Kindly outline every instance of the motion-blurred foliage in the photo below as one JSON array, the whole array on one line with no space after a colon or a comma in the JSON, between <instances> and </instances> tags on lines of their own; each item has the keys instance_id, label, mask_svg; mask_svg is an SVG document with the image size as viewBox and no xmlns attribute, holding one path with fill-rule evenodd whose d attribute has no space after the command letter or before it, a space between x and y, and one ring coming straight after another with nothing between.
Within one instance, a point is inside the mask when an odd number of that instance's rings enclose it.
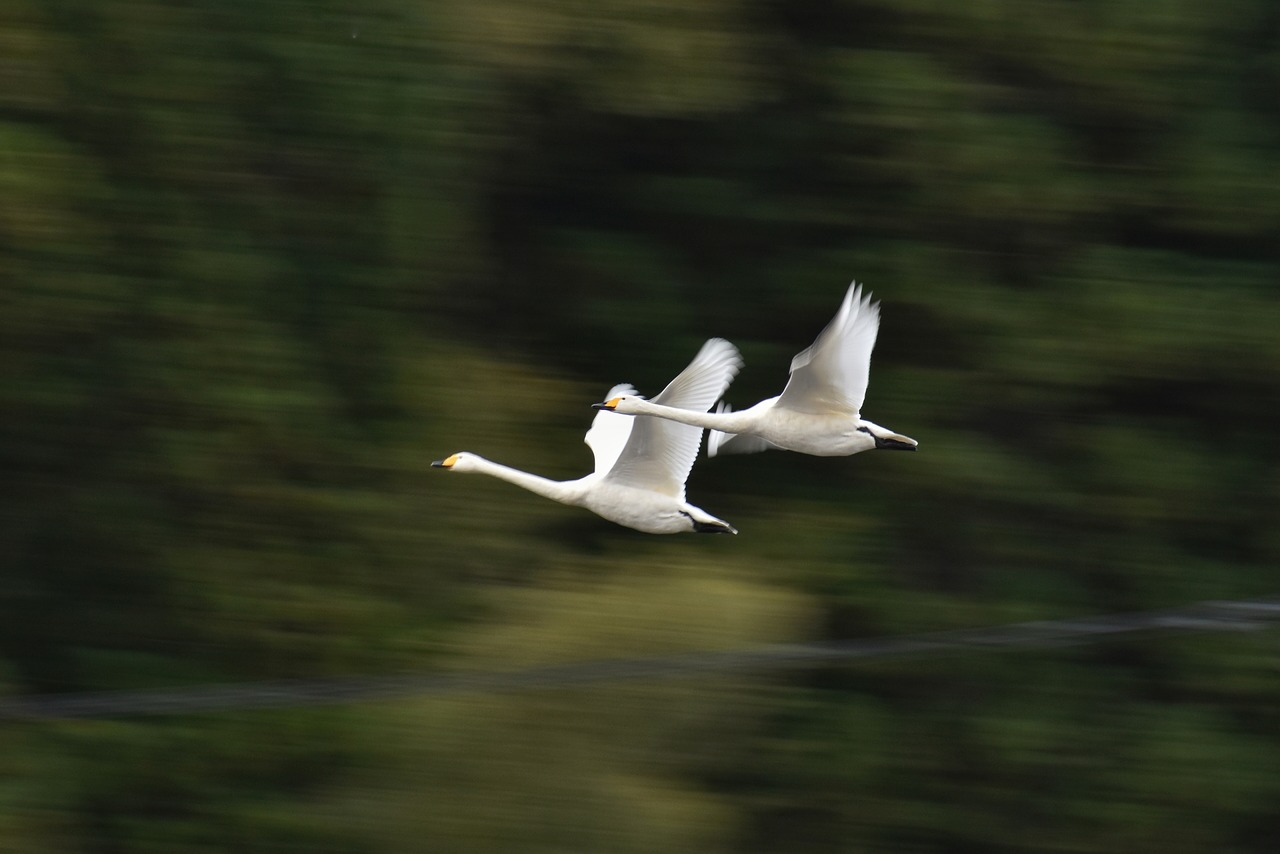
<instances>
[{"instance_id":1,"label":"motion-blurred foliage","mask_svg":"<svg viewBox=\"0 0 1280 854\"><path fill-rule=\"evenodd\" d=\"M916 631L1273 593L1279 484L1280 309L1280 13L1272 2L678 2L174 3L8 2L0 12L0 454L7 490L0 526L0 690L12 695L408 670L504 669L539 663ZM1280 829L1280 692L1273 636L1133 640L1096 647L366 705L133 720L7 724L0 733L0 849L43 851L1272 851ZM922 441L920 453L825 460L780 453L699 462L689 495L743 530L739 538L646 538L499 484L430 471L429 460L463 448L558 478L588 471L588 405L619 380L654 395L709 335L735 340L748 363L728 395L739 406L778 392L789 360L828 320L852 276L885 302L866 414Z\"/></svg>"}]
</instances>

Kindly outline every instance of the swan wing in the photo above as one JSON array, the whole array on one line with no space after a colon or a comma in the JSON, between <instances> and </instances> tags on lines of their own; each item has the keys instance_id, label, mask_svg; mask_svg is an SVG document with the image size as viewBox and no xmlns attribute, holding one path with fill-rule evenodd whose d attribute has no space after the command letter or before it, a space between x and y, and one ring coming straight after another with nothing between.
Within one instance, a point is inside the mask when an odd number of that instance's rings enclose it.
<instances>
[{"instance_id":1,"label":"swan wing","mask_svg":"<svg viewBox=\"0 0 1280 854\"><path fill-rule=\"evenodd\" d=\"M750 454L778 448L775 444L761 437L750 434L733 434L712 430L708 434L708 456L712 457L723 454Z\"/></svg>"},{"instance_id":2,"label":"swan wing","mask_svg":"<svg viewBox=\"0 0 1280 854\"><path fill-rule=\"evenodd\" d=\"M790 379L776 405L794 411L814 413L846 412L855 416L860 412L868 385L870 360L879 329L879 304L871 302L871 296L855 283L850 285L839 311L810 347L795 356L792 362Z\"/></svg>"},{"instance_id":3,"label":"swan wing","mask_svg":"<svg viewBox=\"0 0 1280 854\"><path fill-rule=\"evenodd\" d=\"M612 481L669 495L683 502L686 481L701 444L702 428L655 417L638 416L629 419L635 422L625 446L607 477ZM723 394L743 363L735 345L723 339L711 339L706 342L688 366L653 400L655 404L701 412L708 411Z\"/></svg>"},{"instance_id":4,"label":"swan wing","mask_svg":"<svg viewBox=\"0 0 1280 854\"><path fill-rule=\"evenodd\" d=\"M598 475L603 475L613 467L626 444L637 419L607 410L599 410L584 438L585 443L592 449L595 462L594 472ZM608 400L620 396L630 396L641 397L631 384L620 384L614 386L603 399Z\"/></svg>"}]
</instances>

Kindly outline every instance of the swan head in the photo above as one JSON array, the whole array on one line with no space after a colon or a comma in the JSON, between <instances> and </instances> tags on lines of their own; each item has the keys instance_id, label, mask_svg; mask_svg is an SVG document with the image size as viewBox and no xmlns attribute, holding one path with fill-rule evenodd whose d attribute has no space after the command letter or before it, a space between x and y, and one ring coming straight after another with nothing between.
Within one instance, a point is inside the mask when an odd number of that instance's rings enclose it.
<instances>
[{"instance_id":1,"label":"swan head","mask_svg":"<svg viewBox=\"0 0 1280 854\"><path fill-rule=\"evenodd\" d=\"M476 461L480 458L475 455L468 452L459 452L449 456L445 459L432 461L431 466L450 470L463 472L473 470L476 466Z\"/></svg>"},{"instance_id":2,"label":"swan head","mask_svg":"<svg viewBox=\"0 0 1280 854\"><path fill-rule=\"evenodd\" d=\"M894 432L872 422L862 420L857 430L866 434L873 440L875 449L890 450L900 450L915 451L918 445L917 441L909 437Z\"/></svg>"},{"instance_id":3,"label":"swan head","mask_svg":"<svg viewBox=\"0 0 1280 854\"><path fill-rule=\"evenodd\" d=\"M624 395L614 397L603 403L592 404L592 408L599 410L608 411L631 415L640 414L643 398L637 396Z\"/></svg>"}]
</instances>

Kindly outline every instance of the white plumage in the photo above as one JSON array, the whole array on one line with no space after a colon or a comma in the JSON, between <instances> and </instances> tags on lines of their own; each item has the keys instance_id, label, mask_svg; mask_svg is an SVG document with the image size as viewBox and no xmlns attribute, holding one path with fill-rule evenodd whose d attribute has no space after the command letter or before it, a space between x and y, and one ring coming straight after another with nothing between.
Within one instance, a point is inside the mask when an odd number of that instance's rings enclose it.
<instances>
[{"instance_id":1,"label":"white plumage","mask_svg":"<svg viewBox=\"0 0 1280 854\"><path fill-rule=\"evenodd\" d=\"M648 533L711 532L738 533L730 524L685 501L685 484L701 443L702 429L673 421L654 419L630 419L606 410L598 413L584 439L595 455L595 472L577 480L555 481L505 466L464 451L431 464L458 472L477 472L493 476L565 504L584 507L613 522ZM679 411L706 411L721 397L743 363L736 347L721 338L708 340L688 366L654 400L655 405ZM642 399L631 385L617 385L609 392L610 398Z\"/></svg>"},{"instance_id":2,"label":"white plumage","mask_svg":"<svg viewBox=\"0 0 1280 854\"><path fill-rule=\"evenodd\" d=\"M713 413L703 410L677 409L629 394L613 395L597 408L628 415L645 415L712 430L708 438L708 454L758 452L774 447L819 456L844 456L875 448L915 451L917 441L862 418L860 412L868 385L870 361L879 328L879 306L855 283L850 286L835 317L811 345L792 359L790 378L781 395L760 402L747 409L733 413L723 401Z\"/></svg>"}]
</instances>

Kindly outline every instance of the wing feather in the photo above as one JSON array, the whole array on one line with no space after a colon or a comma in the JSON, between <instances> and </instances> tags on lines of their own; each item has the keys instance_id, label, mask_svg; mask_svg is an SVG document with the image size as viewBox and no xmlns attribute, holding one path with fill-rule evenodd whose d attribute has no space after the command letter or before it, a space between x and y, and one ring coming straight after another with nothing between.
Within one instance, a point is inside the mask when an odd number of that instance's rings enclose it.
<instances>
[{"instance_id":1,"label":"wing feather","mask_svg":"<svg viewBox=\"0 0 1280 854\"><path fill-rule=\"evenodd\" d=\"M612 480L655 491L684 500L685 484L701 443L702 429L655 417L637 416L626 445L607 477ZM709 410L723 394L743 363L736 347L725 339L709 339L691 362L652 402L666 406L704 412Z\"/></svg>"},{"instance_id":2,"label":"wing feather","mask_svg":"<svg viewBox=\"0 0 1280 854\"><path fill-rule=\"evenodd\" d=\"M755 453L780 447L763 438L752 434L730 434L712 430L708 434L708 456Z\"/></svg>"},{"instance_id":3,"label":"wing feather","mask_svg":"<svg viewBox=\"0 0 1280 854\"><path fill-rule=\"evenodd\" d=\"M857 416L864 400L869 378L869 367L879 328L879 304L871 302L871 295L855 283L850 285L839 311L810 347L795 356L792 362L790 379L776 405L794 411L816 413L845 412Z\"/></svg>"}]
</instances>

